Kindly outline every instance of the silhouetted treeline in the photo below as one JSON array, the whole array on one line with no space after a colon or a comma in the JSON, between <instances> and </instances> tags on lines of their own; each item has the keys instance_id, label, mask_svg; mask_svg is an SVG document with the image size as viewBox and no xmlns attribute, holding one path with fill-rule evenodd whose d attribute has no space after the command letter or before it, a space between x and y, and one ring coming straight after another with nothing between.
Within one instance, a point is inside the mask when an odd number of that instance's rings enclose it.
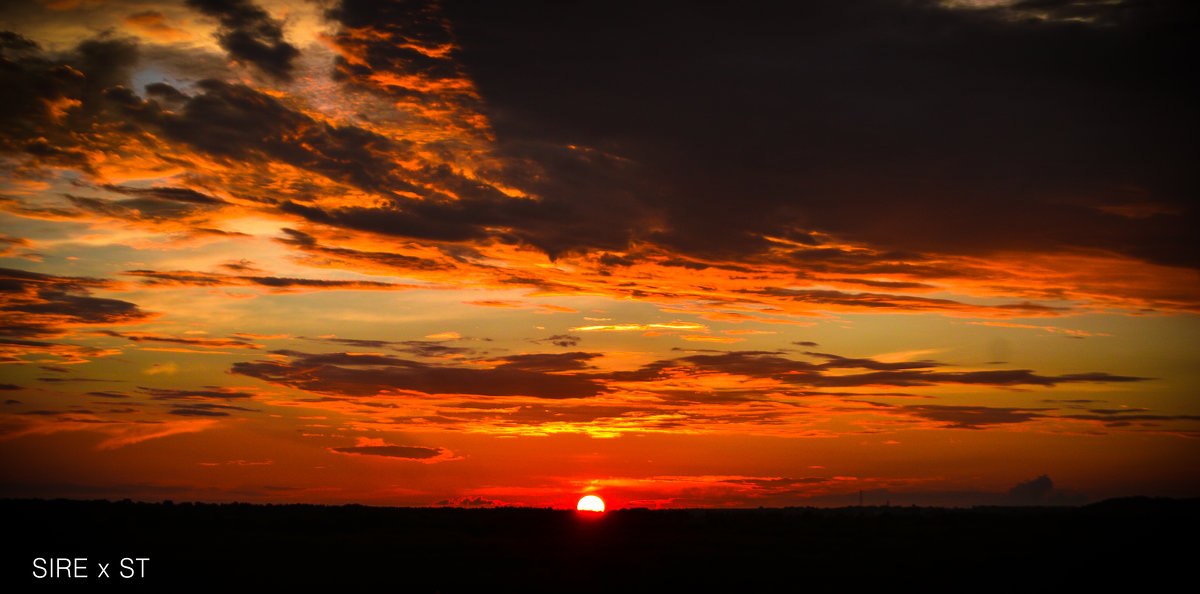
<instances>
[{"instance_id":1,"label":"silhouetted treeline","mask_svg":"<svg viewBox=\"0 0 1200 594\"><path fill-rule=\"evenodd\" d=\"M8 544L2 583L20 585L15 591L70 590L174 591L185 588L251 587L274 592L287 588L385 589L390 592L473 592L503 590L582 592L623 592L661 590L832 592L899 591L979 591L1068 592L1090 587L1160 590L1177 579L1187 580L1196 551L1193 540L1200 523L1200 501L1137 498L1106 501L1083 507L992 507L965 509L910 507L795 508L735 510L614 510L599 516L571 511L528 508L386 508L355 506L148 503L56 500L2 500ZM55 558L84 559L86 578L49 575ZM124 559L144 559L144 575L125 578L115 574ZM107 579L97 576L99 562L110 564Z\"/></svg>"}]
</instances>

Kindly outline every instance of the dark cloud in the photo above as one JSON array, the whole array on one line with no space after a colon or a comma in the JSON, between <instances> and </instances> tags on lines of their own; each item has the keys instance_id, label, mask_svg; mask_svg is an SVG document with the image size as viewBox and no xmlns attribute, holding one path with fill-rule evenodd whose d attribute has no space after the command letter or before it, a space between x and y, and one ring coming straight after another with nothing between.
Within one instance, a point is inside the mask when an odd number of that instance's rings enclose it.
<instances>
[{"instance_id":1,"label":"dark cloud","mask_svg":"<svg viewBox=\"0 0 1200 594\"><path fill-rule=\"evenodd\" d=\"M1020 483L1009 490L1008 495L1010 499L1028 504L1034 504L1043 502L1054 488L1052 480L1046 475L1042 475L1034 479Z\"/></svg>"},{"instance_id":2,"label":"dark cloud","mask_svg":"<svg viewBox=\"0 0 1200 594\"><path fill-rule=\"evenodd\" d=\"M1045 376L1039 375L1030 370L997 370L962 372L932 372L921 370L905 371L882 371L869 373L798 379L798 383L810 383L817 386L830 387L862 386L869 385L916 386L943 384L971 384L1001 386L1014 386L1029 385L1051 387L1061 383L1120 383L1144 381L1152 378L1113 375L1101 372Z\"/></svg>"},{"instance_id":3,"label":"dark cloud","mask_svg":"<svg viewBox=\"0 0 1200 594\"><path fill-rule=\"evenodd\" d=\"M604 231L588 222L589 213L571 202L543 200L519 200L510 198L492 187L475 184L464 189L458 200L409 200L397 198L389 208L348 207L328 209L291 202L280 204L281 211L318 223L394 236L441 242L458 242L492 240L504 243L529 245L545 252L553 258L570 251L588 247L585 242L590 237L603 247L623 247L626 243L626 234L608 239L597 236ZM440 170L430 172L435 177L444 177ZM443 182L458 181L454 179L439 179ZM417 189L427 195L428 189Z\"/></svg>"},{"instance_id":4,"label":"dark cloud","mask_svg":"<svg viewBox=\"0 0 1200 594\"><path fill-rule=\"evenodd\" d=\"M546 342L560 347L567 348L575 347L582 339L581 337L567 334L556 334L543 339L539 339L535 342Z\"/></svg>"},{"instance_id":5,"label":"dark cloud","mask_svg":"<svg viewBox=\"0 0 1200 594\"><path fill-rule=\"evenodd\" d=\"M575 352L563 353L541 353L513 355L500 358L503 363L496 368L500 369L517 369L541 372L576 371L593 368L587 361L603 356L601 353Z\"/></svg>"},{"instance_id":6,"label":"dark cloud","mask_svg":"<svg viewBox=\"0 0 1200 594\"><path fill-rule=\"evenodd\" d=\"M284 81L292 80L293 61L300 55L299 50L284 40L282 22L271 18L266 11L248 0L186 0L187 5L207 15L218 19L220 27L217 37L220 44L233 59L252 64L265 73Z\"/></svg>"},{"instance_id":7,"label":"dark cloud","mask_svg":"<svg viewBox=\"0 0 1200 594\"><path fill-rule=\"evenodd\" d=\"M108 280L80 277L63 277L0 267L0 335L36 337L58 334L68 327L86 325L117 325L145 321L154 315L140 309L136 304L116 299L93 297L89 294L92 289L116 288L117 283Z\"/></svg>"},{"instance_id":8,"label":"dark cloud","mask_svg":"<svg viewBox=\"0 0 1200 594\"><path fill-rule=\"evenodd\" d=\"M41 409L37 410L29 410L18 414L34 416L57 416L73 414L94 414L93 411L81 409L77 410L48 410Z\"/></svg>"},{"instance_id":9,"label":"dark cloud","mask_svg":"<svg viewBox=\"0 0 1200 594\"><path fill-rule=\"evenodd\" d=\"M408 340L395 343L393 348L402 352L406 352L423 357L436 358L443 358L460 356L477 352L476 350L468 347L463 347L447 345L440 341L424 340Z\"/></svg>"},{"instance_id":10,"label":"dark cloud","mask_svg":"<svg viewBox=\"0 0 1200 594\"><path fill-rule=\"evenodd\" d=\"M195 84L199 93L188 98L178 111L164 111L156 101L129 96L119 102L125 115L145 125L159 129L166 136L218 157L233 159L276 160L318 173L334 180L386 195L401 191L423 191L401 176L393 159L406 157L412 149L406 141L399 141L353 126L336 126L314 120L309 116L286 106L274 97L246 86L207 78Z\"/></svg>"},{"instance_id":11,"label":"dark cloud","mask_svg":"<svg viewBox=\"0 0 1200 594\"><path fill-rule=\"evenodd\" d=\"M380 353L306 353L282 349L271 354L287 358L234 363L230 371L280 385L339 398L355 398L402 395L409 392L474 396L522 396L542 399L585 398L608 392L611 384L655 394L660 405L671 406L695 403L726 404L770 402L783 406L797 406L795 399L822 396L843 398L888 396L914 397L903 393L846 393L821 390L883 386L917 387L949 385L975 385L1001 387L1036 386L1048 388L1067 383L1127 383L1147 379L1096 372L1043 376L1028 370L942 371L937 361L889 362L814 353L819 361L794 360L774 351L712 352L655 361L630 370L600 371L590 363L602 354L585 352L517 354L484 361L442 360L423 362ZM959 428L974 428L1033 420L1047 415L1046 408L1029 409L939 405L897 406L865 402L900 415L923 418ZM441 410L436 417L421 417L428 422L462 421L470 417L502 422L548 422L570 418L580 422L652 410L626 407L605 411L589 405L571 411L561 406L540 405L482 413ZM776 380L776 384L763 387L677 388L656 385L662 380L680 377L700 378L715 373ZM362 347L405 350L406 343L346 339L323 339ZM765 411L736 411L735 417L758 414L757 423L776 423L785 415L780 409ZM1108 416L1104 421L1157 420L1136 415ZM857 374L846 370L866 370Z\"/></svg>"},{"instance_id":12,"label":"dark cloud","mask_svg":"<svg viewBox=\"0 0 1200 594\"><path fill-rule=\"evenodd\" d=\"M334 258L351 263L368 263L399 270L439 270L449 268L448 264L434 260L386 252L365 251L321 245L315 237L293 229L285 228L281 230L286 236L277 241L308 253L320 256L325 259Z\"/></svg>"},{"instance_id":13,"label":"dark cloud","mask_svg":"<svg viewBox=\"0 0 1200 594\"><path fill-rule=\"evenodd\" d=\"M144 387L139 387L140 391L149 395L155 400L171 400L175 399L194 400L242 400L255 398L256 394L229 388L224 388L212 386L205 386L203 390L191 390Z\"/></svg>"},{"instance_id":14,"label":"dark cloud","mask_svg":"<svg viewBox=\"0 0 1200 594\"><path fill-rule=\"evenodd\" d=\"M107 90L127 85L139 57L139 48L133 40L115 38L107 34L80 42L74 49L61 55L49 56L32 43L16 34L5 34L0 53L0 153L20 156L19 160L5 163L4 169L20 171L30 166L46 165L69 168L89 174L95 173L91 160L97 150L119 152L126 139L110 144L109 131L123 128L122 123L108 120Z\"/></svg>"},{"instance_id":15,"label":"dark cloud","mask_svg":"<svg viewBox=\"0 0 1200 594\"><path fill-rule=\"evenodd\" d=\"M414 170L401 168L397 161L419 158L412 140L396 140L359 127L320 122L281 103L278 99L246 86L209 79L196 84L201 92L188 98L178 111L164 111L156 100L143 101L124 88L110 89L108 97L124 116L169 138L224 159L280 161L381 196L380 206L328 208L303 203L299 194L278 202L279 211L321 224L435 242L495 241L532 245L553 255L563 238L612 232L605 226L596 226L581 207L600 209L600 202L513 199L492 186L454 171L450 166L428 164ZM402 268L443 269L445 265L422 258L321 246L311 236L291 229L281 241L311 253ZM626 240L605 243L624 247ZM576 239L569 246L581 245Z\"/></svg>"},{"instance_id":16,"label":"dark cloud","mask_svg":"<svg viewBox=\"0 0 1200 594\"><path fill-rule=\"evenodd\" d=\"M174 187L165 187L161 186L142 188L112 184L105 184L103 188L117 193L145 198L151 198L166 201L211 205L225 204L224 200L198 192L190 188Z\"/></svg>"},{"instance_id":17,"label":"dark cloud","mask_svg":"<svg viewBox=\"0 0 1200 594\"><path fill-rule=\"evenodd\" d=\"M440 500L435 505L474 507L502 505L501 501L491 499L487 499L481 496L473 497L465 496L460 498Z\"/></svg>"},{"instance_id":18,"label":"dark cloud","mask_svg":"<svg viewBox=\"0 0 1200 594\"><path fill-rule=\"evenodd\" d=\"M536 403L514 407L502 405L490 406L478 403L459 403L456 410L439 409L438 416L422 418L436 423L455 424L471 424L486 423L501 426L537 426L549 423L568 423L579 424L623 418L635 420L645 429L664 427L661 423L643 418L639 418L663 412L654 406L602 405L547 405Z\"/></svg>"},{"instance_id":19,"label":"dark cloud","mask_svg":"<svg viewBox=\"0 0 1200 594\"><path fill-rule=\"evenodd\" d=\"M303 191L270 192L249 199L314 223L417 240L442 250L445 260L347 249L292 229L280 241L322 263L406 270L452 270L492 242L535 247L553 258L590 252L600 275L640 263L708 272L790 267L803 280L827 280L879 290L861 293L766 282L742 297L807 306L996 315L1058 315L1070 311L1018 300L984 307L950 299L887 294L933 290L922 278L989 277L988 270L966 270L945 254L975 256L1007 251L1096 249L1162 263L1196 265L1194 182L1186 164L1196 160L1196 83L1177 75L1195 49L1196 10L1181 2L1096 4L1074 17L1072 3L1029 3L990 10L949 10L934 2L864 0L761 6L734 12L667 2L650 8L620 0L600 14L582 7L518 1L500 7L458 2L385 4L347 0L331 7L338 80L420 106L419 112L487 115L488 130L454 120L469 140L399 140L374 126L331 123L250 86L210 78L182 90L154 82L138 97L128 76L138 59L160 59L165 49L111 38L91 40L51 57L17 34L4 35L0 90L0 151L88 172L99 131L143 132L168 154L189 148L231 163L280 162L374 195L373 206L328 206ZM191 6L221 21L220 41L235 58L287 78L294 56L279 21L248 0L193 0ZM167 221L223 206L217 197L189 189L109 187L127 199L75 196L62 216L96 213L143 222ZM638 299L675 296L636 285L620 290ZM544 287L551 282L514 273L499 282ZM461 141L470 147L473 175L460 172ZM513 200L491 182L522 189L533 197ZM295 287L290 280L264 276L242 282Z\"/></svg>"},{"instance_id":20,"label":"dark cloud","mask_svg":"<svg viewBox=\"0 0 1200 594\"><path fill-rule=\"evenodd\" d=\"M839 279L839 281L854 284L885 289L934 289L934 286L925 283L911 282L883 281L856 279Z\"/></svg>"},{"instance_id":21,"label":"dark cloud","mask_svg":"<svg viewBox=\"0 0 1200 594\"><path fill-rule=\"evenodd\" d=\"M252 344L240 339L220 339L198 338L188 338L149 333L122 333L111 331L104 331L99 334L127 339L134 342L164 343L205 348L235 348L258 349L260 345Z\"/></svg>"},{"instance_id":22,"label":"dark cloud","mask_svg":"<svg viewBox=\"0 0 1200 594\"><path fill-rule=\"evenodd\" d=\"M887 363L865 358L848 358L832 354L825 353L807 352L808 355L827 360L818 366L824 369L847 368L857 368L877 370L895 370L920 369L934 367L941 365L937 362L927 360L919 361Z\"/></svg>"},{"instance_id":23,"label":"dark cloud","mask_svg":"<svg viewBox=\"0 0 1200 594\"><path fill-rule=\"evenodd\" d=\"M122 380L114 379L108 379L89 377L39 377L37 381L49 383L62 383L85 382L118 383L122 383ZM61 346L69 346L67 345L58 345Z\"/></svg>"},{"instance_id":24,"label":"dark cloud","mask_svg":"<svg viewBox=\"0 0 1200 594\"><path fill-rule=\"evenodd\" d=\"M820 387L857 387L877 385L894 386L923 386L945 384L972 384L998 386L1014 386L1029 385L1050 387L1063 383L1122 383L1144 381L1150 378L1113 375L1101 372L1094 372L1049 376L1039 375L1030 370L940 371L930 370L944 364L934 361L923 361L888 363L864 358L849 358L820 353L810 354L826 361L821 363L794 360L771 351L731 351L714 354L698 354L650 363L635 371L612 373L611 378L623 381L649 381L665 377L673 371L680 370L693 373L714 372L745 376L770 378L797 386ZM866 369L870 372L846 374L839 371L846 369ZM840 370L836 373L826 373L831 370Z\"/></svg>"},{"instance_id":25,"label":"dark cloud","mask_svg":"<svg viewBox=\"0 0 1200 594\"><path fill-rule=\"evenodd\" d=\"M729 258L767 252L773 246L764 236L791 238L814 230L900 252L967 254L1069 248L1102 248L1161 263L1200 266L1190 229L1197 226L1196 183L1189 164L1200 159L1195 146L1197 83L1180 75L1196 52L1197 9L1188 0L1110 3L1058 3L1047 9L1051 19L1015 19L989 11L948 9L938 2L848 1L762 4L739 11L680 3L609 2L603 11L569 3L547 8L542 2L443 3L467 70L478 87L502 149L519 161L539 162L550 180L588 176L531 148L549 145L590 147L637 163L635 176L594 178L612 196L649 186L635 209L613 208L598 221L628 231L640 212L657 212L659 225L641 238L695 257ZM1143 219L1113 214L1132 202L1163 206ZM549 201L563 189L541 184ZM1012 10L1034 10L1034 2ZM1076 12L1092 23L1071 19Z\"/></svg>"},{"instance_id":26,"label":"dark cloud","mask_svg":"<svg viewBox=\"0 0 1200 594\"><path fill-rule=\"evenodd\" d=\"M119 399L128 398L131 396L129 394L120 392L104 391L92 391L85 394L91 396L95 396L103 398L117 398Z\"/></svg>"},{"instance_id":27,"label":"dark cloud","mask_svg":"<svg viewBox=\"0 0 1200 594\"><path fill-rule=\"evenodd\" d=\"M980 429L991 426L1023 423L1047 416L1036 409L1025 409L979 406L929 405L906 405L894 408L898 412L941 423L947 428L970 429Z\"/></svg>"},{"instance_id":28,"label":"dark cloud","mask_svg":"<svg viewBox=\"0 0 1200 594\"><path fill-rule=\"evenodd\" d=\"M151 188L141 189L110 185L103 188L119 193L137 196L131 199L115 200L66 194L66 198L78 210L131 221L173 221L200 214L225 203L221 200L184 188Z\"/></svg>"},{"instance_id":29,"label":"dark cloud","mask_svg":"<svg viewBox=\"0 0 1200 594\"><path fill-rule=\"evenodd\" d=\"M1083 503L1087 500L1086 496L1075 492L1056 489L1053 480L1047 475L1043 474L1033 479L1019 483L1010 489L1004 499L1004 503L1011 505L1078 505Z\"/></svg>"},{"instance_id":30,"label":"dark cloud","mask_svg":"<svg viewBox=\"0 0 1200 594\"><path fill-rule=\"evenodd\" d=\"M236 406L207 403L201 403L197 404L171 404L168 413L173 415L186 416L220 417L227 416L231 416L229 411L252 412L257 412L256 410Z\"/></svg>"},{"instance_id":31,"label":"dark cloud","mask_svg":"<svg viewBox=\"0 0 1200 594\"><path fill-rule=\"evenodd\" d=\"M466 394L484 396L526 396L538 398L584 398L598 395L604 391L600 383L591 377L572 375L563 375L503 366L490 369L426 363L382 355L338 353L315 354L284 350L273 353L288 356L289 361L273 361L237 362L230 371L277 384L313 392L341 396L372 396L410 391L432 394Z\"/></svg>"},{"instance_id":32,"label":"dark cloud","mask_svg":"<svg viewBox=\"0 0 1200 594\"><path fill-rule=\"evenodd\" d=\"M27 239L19 237L0 235L0 257L8 257L19 254L18 248L29 248L33 244ZM29 256L31 252L23 252L20 256Z\"/></svg>"},{"instance_id":33,"label":"dark cloud","mask_svg":"<svg viewBox=\"0 0 1200 594\"><path fill-rule=\"evenodd\" d=\"M908 311L929 311L975 313L989 313L993 315L1014 315L1018 314L1047 315L1056 315L1069 312L1069 308L1053 307L1027 302L1012 303L995 305L976 305L948 299L892 294L886 293L852 292L824 289L796 289L769 287L760 289L739 291L747 294L774 297L819 306L835 306L856 307L880 310L892 309Z\"/></svg>"},{"instance_id":34,"label":"dark cloud","mask_svg":"<svg viewBox=\"0 0 1200 594\"><path fill-rule=\"evenodd\" d=\"M450 25L435 2L377 2L370 0L343 0L334 4L326 16L341 26L331 40L341 49L335 63L335 79L348 86L369 90L400 104L413 103L436 110L439 118L450 119L463 128L472 129L479 125L471 120L469 115L477 112L477 99L459 62Z\"/></svg>"},{"instance_id":35,"label":"dark cloud","mask_svg":"<svg viewBox=\"0 0 1200 594\"><path fill-rule=\"evenodd\" d=\"M159 82L145 85L144 89L147 96L158 100L168 105L183 104L189 97L167 83Z\"/></svg>"},{"instance_id":36,"label":"dark cloud","mask_svg":"<svg viewBox=\"0 0 1200 594\"><path fill-rule=\"evenodd\" d=\"M364 455L417 460L426 460L440 456L446 451L441 448L434 448L419 446L373 445L359 445L357 446L331 448L332 451L345 454Z\"/></svg>"},{"instance_id":37,"label":"dark cloud","mask_svg":"<svg viewBox=\"0 0 1200 594\"><path fill-rule=\"evenodd\" d=\"M37 43L24 37L20 34L9 31L0 31L0 51L15 53L21 53L40 49Z\"/></svg>"},{"instance_id":38,"label":"dark cloud","mask_svg":"<svg viewBox=\"0 0 1200 594\"><path fill-rule=\"evenodd\" d=\"M253 262L244 259L238 262L230 262L222 263L220 267L233 272L238 273L263 272L262 270L256 267Z\"/></svg>"},{"instance_id":39,"label":"dark cloud","mask_svg":"<svg viewBox=\"0 0 1200 594\"><path fill-rule=\"evenodd\" d=\"M128 270L124 274L140 277L146 286L173 287L259 286L281 291L294 290L406 290L414 288L414 285L372 281L329 280L250 275L234 275L188 271Z\"/></svg>"},{"instance_id":40,"label":"dark cloud","mask_svg":"<svg viewBox=\"0 0 1200 594\"><path fill-rule=\"evenodd\" d=\"M312 340L317 340L361 348L371 348L376 349L385 348L401 352L409 353L423 357L438 358L453 357L475 353L475 349L467 347L450 346L439 341L427 340L417 340L395 341L354 339L330 337Z\"/></svg>"},{"instance_id":41,"label":"dark cloud","mask_svg":"<svg viewBox=\"0 0 1200 594\"><path fill-rule=\"evenodd\" d=\"M1165 422L1178 421L1200 421L1200 415L1176 415L1148 414L1148 409L1137 408L1139 409L1088 409L1087 413L1065 414L1059 417L1070 419L1095 422L1109 428L1127 427L1135 424L1148 427L1158 426Z\"/></svg>"},{"instance_id":42,"label":"dark cloud","mask_svg":"<svg viewBox=\"0 0 1200 594\"><path fill-rule=\"evenodd\" d=\"M352 339L332 337L310 339L313 340L318 340L362 348L390 348L397 343L390 341L380 340Z\"/></svg>"}]
</instances>

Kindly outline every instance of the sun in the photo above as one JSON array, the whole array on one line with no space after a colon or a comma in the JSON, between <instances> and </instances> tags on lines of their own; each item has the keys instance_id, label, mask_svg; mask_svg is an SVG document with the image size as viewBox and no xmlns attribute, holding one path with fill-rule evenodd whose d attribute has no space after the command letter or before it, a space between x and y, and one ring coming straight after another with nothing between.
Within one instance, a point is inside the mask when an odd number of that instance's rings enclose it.
<instances>
[{"instance_id":1,"label":"sun","mask_svg":"<svg viewBox=\"0 0 1200 594\"><path fill-rule=\"evenodd\" d=\"M605 505L602 499L593 495L587 495L580 499L577 505L577 511L601 512L605 512Z\"/></svg>"}]
</instances>

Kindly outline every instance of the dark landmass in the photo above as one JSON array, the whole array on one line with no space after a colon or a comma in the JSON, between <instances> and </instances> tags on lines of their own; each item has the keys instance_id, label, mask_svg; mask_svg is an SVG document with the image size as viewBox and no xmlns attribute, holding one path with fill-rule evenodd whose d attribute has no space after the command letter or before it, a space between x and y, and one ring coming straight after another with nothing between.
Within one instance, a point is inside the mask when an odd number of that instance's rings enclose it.
<instances>
[{"instance_id":1,"label":"dark landmass","mask_svg":"<svg viewBox=\"0 0 1200 594\"><path fill-rule=\"evenodd\" d=\"M1155 592L1193 581L1200 499L1116 499L1080 507L980 507L968 509L909 507L794 508L731 510L614 510L601 515L543 509L382 508L355 506L152 503L57 500L2 500L6 545L0 582L8 592L121 590L168 592L220 588L242 591L451 592L514 591L589 592L681 591L698 588L721 592L980 592L1073 592L1092 588ZM35 577L38 558L87 558L87 578ZM128 563L129 580L119 576L122 559L147 558L137 576L138 561ZM97 563L108 563L109 578L99 578Z\"/></svg>"}]
</instances>

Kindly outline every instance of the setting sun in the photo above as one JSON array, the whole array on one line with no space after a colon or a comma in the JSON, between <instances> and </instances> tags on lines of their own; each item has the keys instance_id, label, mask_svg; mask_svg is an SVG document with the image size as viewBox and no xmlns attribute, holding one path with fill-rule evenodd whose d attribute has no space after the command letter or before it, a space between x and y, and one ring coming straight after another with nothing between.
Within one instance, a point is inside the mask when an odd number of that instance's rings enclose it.
<instances>
[{"instance_id":1,"label":"setting sun","mask_svg":"<svg viewBox=\"0 0 1200 594\"><path fill-rule=\"evenodd\" d=\"M601 512L605 512L605 505L602 499L593 495L588 495L580 499L577 505L577 510L580 511Z\"/></svg>"}]
</instances>

